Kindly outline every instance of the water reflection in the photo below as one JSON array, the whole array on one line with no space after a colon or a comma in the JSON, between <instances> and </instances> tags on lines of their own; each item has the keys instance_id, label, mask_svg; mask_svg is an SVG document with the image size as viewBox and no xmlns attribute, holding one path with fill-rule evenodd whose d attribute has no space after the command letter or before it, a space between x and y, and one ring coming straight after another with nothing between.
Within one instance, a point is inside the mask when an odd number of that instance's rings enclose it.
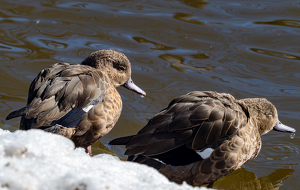
<instances>
[{"instance_id":1,"label":"water reflection","mask_svg":"<svg viewBox=\"0 0 300 190\"><path fill-rule=\"evenodd\" d=\"M170 47L154 42L141 37L132 37L133 39L139 43L147 43L152 44L156 47L151 46L153 47L149 47L152 49L157 50L172 50L177 48L173 47Z\"/></svg>"},{"instance_id":2,"label":"water reflection","mask_svg":"<svg viewBox=\"0 0 300 190\"><path fill-rule=\"evenodd\" d=\"M200 21L198 21L197 17L193 15L184 13L176 13L174 16L174 18L182 21L194 24L204 25L204 23Z\"/></svg>"},{"instance_id":3,"label":"water reflection","mask_svg":"<svg viewBox=\"0 0 300 190\"><path fill-rule=\"evenodd\" d=\"M293 169L277 169L272 173L266 176L262 177L258 177L252 172L248 171L244 168L240 168L227 176L223 178L222 178L215 183L214 188L230 190L242 189L253 190L276 190L288 179L294 174L295 170Z\"/></svg>"},{"instance_id":4,"label":"water reflection","mask_svg":"<svg viewBox=\"0 0 300 190\"><path fill-rule=\"evenodd\" d=\"M296 20L274 20L276 21L262 22L254 22L254 24L258 24L273 25L277 25L284 26L293 27L300 28L300 21Z\"/></svg>"},{"instance_id":5,"label":"water reflection","mask_svg":"<svg viewBox=\"0 0 300 190\"><path fill-rule=\"evenodd\" d=\"M98 141L92 145L92 151L94 155L103 154L103 153L108 154L112 154L110 155L116 156L116 154L112 151L109 149L99 141Z\"/></svg>"},{"instance_id":6,"label":"water reflection","mask_svg":"<svg viewBox=\"0 0 300 190\"><path fill-rule=\"evenodd\" d=\"M278 52L269 50L259 49L255 48L251 48L249 49L257 53L268 55L278 57L287 59L291 59L300 60L300 57L298 56L293 55L285 53Z\"/></svg>"},{"instance_id":7,"label":"water reflection","mask_svg":"<svg viewBox=\"0 0 300 190\"><path fill-rule=\"evenodd\" d=\"M299 144L296 142L277 141L271 142L265 143L259 157L252 162L257 164L260 163L265 162L265 164L274 165L298 165L297 158L298 157L300 153ZM285 138L289 138L289 135L285 135ZM276 163L280 160L280 164ZM297 133L296 136L294 137L297 137Z\"/></svg>"},{"instance_id":8,"label":"water reflection","mask_svg":"<svg viewBox=\"0 0 300 190\"><path fill-rule=\"evenodd\" d=\"M176 70L181 72L185 72L186 69L201 70L208 71L215 68L215 66L209 66L205 67L193 66L184 64L185 60L183 57L176 55L166 54L165 54L158 56L162 59L168 61L171 65L171 67L176 69ZM198 55L194 55L199 58L200 57L202 57ZM204 58L206 57L204 56L203 56Z\"/></svg>"},{"instance_id":9,"label":"water reflection","mask_svg":"<svg viewBox=\"0 0 300 190\"><path fill-rule=\"evenodd\" d=\"M207 59L210 57L208 56L204 53L197 53L199 54L195 54L191 55L193 58L198 59Z\"/></svg>"},{"instance_id":10,"label":"water reflection","mask_svg":"<svg viewBox=\"0 0 300 190\"><path fill-rule=\"evenodd\" d=\"M53 49L60 49L67 48L68 46L68 44L60 42L59 42L52 40L41 39L40 41L50 48Z\"/></svg>"},{"instance_id":11,"label":"water reflection","mask_svg":"<svg viewBox=\"0 0 300 190\"><path fill-rule=\"evenodd\" d=\"M197 8L203 9L206 4L208 4L207 1L208 0L183 0L182 2L186 4L187 5Z\"/></svg>"}]
</instances>

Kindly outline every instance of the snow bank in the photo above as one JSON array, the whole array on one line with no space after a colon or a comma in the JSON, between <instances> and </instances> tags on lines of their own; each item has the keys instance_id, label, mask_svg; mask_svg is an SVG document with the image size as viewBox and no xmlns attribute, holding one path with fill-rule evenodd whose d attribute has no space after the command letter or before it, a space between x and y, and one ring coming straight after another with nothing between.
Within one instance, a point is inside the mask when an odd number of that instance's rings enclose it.
<instances>
[{"instance_id":1,"label":"snow bank","mask_svg":"<svg viewBox=\"0 0 300 190\"><path fill-rule=\"evenodd\" d=\"M44 132L40 130L21 131L11 132L0 129L0 189L7 189L22 190L26 189L35 190L60 189L71 190L85 190L106 189L119 190L117 189L136 190L146 189L165 190L170 189L174 190L185 189L207 189L205 188L194 188L186 184L179 185L168 181L169 180L154 169L147 166L134 163L121 161L116 157L106 154L97 155L92 157L86 154L82 148L78 148L74 150L74 145L72 141L61 136Z\"/></svg>"}]
</instances>

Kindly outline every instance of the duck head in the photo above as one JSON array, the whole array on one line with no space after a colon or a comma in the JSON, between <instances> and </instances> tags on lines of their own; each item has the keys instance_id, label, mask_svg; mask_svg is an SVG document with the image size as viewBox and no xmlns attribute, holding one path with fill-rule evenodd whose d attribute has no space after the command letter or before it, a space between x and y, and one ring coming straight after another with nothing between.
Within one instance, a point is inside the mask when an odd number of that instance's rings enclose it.
<instances>
[{"instance_id":1,"label":"duck head","mask_svg":"<svg viewBox=\"0 0 300 190\"><path fill-rule=\"evenodd\" d=\"M268 132L273 129L274 130L282 132L290 133L294 133L297 131L293 128L285 125L281 123L278 119L277 109L276 108L271 102L264 98L249 98L245 99L239 100L243 106L244 107L246 107L250 115L255 121L258 127L258 128L260 135L266 134Z\"/></svg>"},{"instance_id":2,"label":"duck head","mask_svg":"<svg viewBox=\"0 0 300 190\"><path fill-rule=\"evenodd\" d=\"M127 57L122 53L111 50L101 50L94 52L87 57L81 64L83 65L87 65L93 67L98 70L102 71L103 73L107 75L111 82L115 87L122 86L141 95L145 96L146 94L144 91L134 84L131 78L131 64Z\"/></svg>"}]
</instances>

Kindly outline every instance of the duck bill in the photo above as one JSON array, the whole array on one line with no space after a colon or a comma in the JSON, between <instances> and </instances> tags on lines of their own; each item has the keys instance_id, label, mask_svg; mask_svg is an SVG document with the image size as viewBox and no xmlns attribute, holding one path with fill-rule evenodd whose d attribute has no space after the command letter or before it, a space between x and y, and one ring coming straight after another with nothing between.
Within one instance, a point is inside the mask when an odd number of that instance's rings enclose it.
<instances>
[{"instance_id":1,"label":"duck bill","mask_svg":"<svg viewBox=\"0 0 300 190\"><path fill-rule=\"evenodd\" d=\"M291 133L295 133L296 131L294 128L287 126L283 124L278 120L276 124L273 128L273 130L281 132Z\"/></svg>"},{"instance_id":2,"label":"duck bill","mask_svg":"<svg viewBox=\"0 0 300 190\"><path fill-rule=\"evenodd\" d=\"M146 96L146 93L136 85L134 84L131 78L124 84L123 83L123 87L124 87L143 96Z\"/></svg>"}]
</instances>

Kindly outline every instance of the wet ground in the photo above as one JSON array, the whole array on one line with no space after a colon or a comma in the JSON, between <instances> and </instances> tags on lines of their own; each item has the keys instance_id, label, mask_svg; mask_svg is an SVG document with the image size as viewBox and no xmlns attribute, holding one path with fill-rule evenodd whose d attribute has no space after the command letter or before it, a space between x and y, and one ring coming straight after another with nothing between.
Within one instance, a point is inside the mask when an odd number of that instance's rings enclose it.
<instances>
[{"instance_id":1,"label":"wet ground","mask_svg":"<svg viewBox=\"0 0 300 190\"><path fill-rule=\"evenodd\" d=\"M123 99L124 106L121 118L112 131L93 146L93 152L105 152L118 155L123 158L124 147L108 146L107 143L115 137L134 134L145 125L152 116L166 106L175 97L196 90L209 90L230 93L237 98L264 97L274 103L278 110L279 117L282 122L299 130L300 108L300 3L296 1L241 1L180 0L132 1L72 1L14 1L2 0L0 4L0 59L1 63L0 88L0 127L13 131L19 129L19 119L4 121L7 114L16 109L20 108L26 104L27 92L31 81L41 69L60 61L79 63L93 51L101 49L112 49L126 54L133 65L132 77L135 83L147 92L147 97L143 98L123 88L118 89ZM300 138L297 134L293 140L289 135L276 132L270 132L262 137L263 147L258 157L247 163L240 169L218 181L214 187L232 189L297 189L300 178L299 154Z\"/></svg>"}]
</instances>

